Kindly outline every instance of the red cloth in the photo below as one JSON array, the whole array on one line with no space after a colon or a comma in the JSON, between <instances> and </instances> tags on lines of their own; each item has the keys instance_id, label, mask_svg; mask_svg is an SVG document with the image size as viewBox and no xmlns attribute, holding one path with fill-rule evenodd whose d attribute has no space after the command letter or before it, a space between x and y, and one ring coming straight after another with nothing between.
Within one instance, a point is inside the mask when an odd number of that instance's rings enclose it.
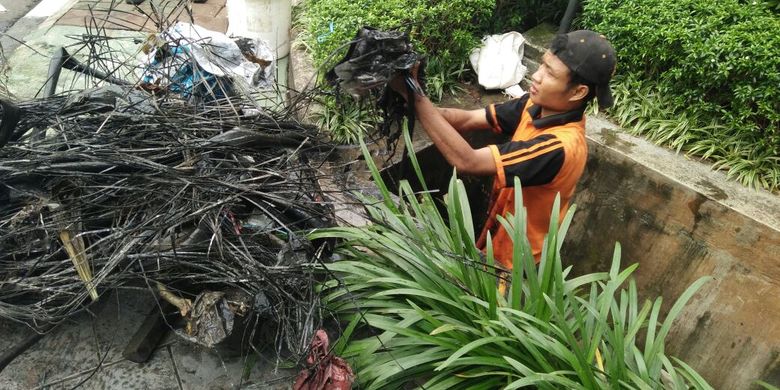
<instances>
[{"instance_id":1,"label":"red cloth","mask_svg":"<svg viewBox=\"0 0 780 390\"><path fill-rule=\"evenodd\" d=\"M307 362L308 367L300 372L293 386L293 390L350 390L354 379L354 375L351 368L347 362L343 359L334 355L329 352L329 338L325 331L320 329L316 332L311 344Z\"/></svg>"}]
</instances>

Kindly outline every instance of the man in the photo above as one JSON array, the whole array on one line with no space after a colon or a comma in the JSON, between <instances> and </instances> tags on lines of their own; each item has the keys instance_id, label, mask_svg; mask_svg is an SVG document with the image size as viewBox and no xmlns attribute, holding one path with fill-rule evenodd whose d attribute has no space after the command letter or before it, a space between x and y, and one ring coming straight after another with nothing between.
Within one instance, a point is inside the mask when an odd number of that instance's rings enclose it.
<instances>
[{"instance_id":1,"label":"man","mask_svg":"<svg viewBox=\"0 0 780 390\"><path fill-rule=\"evenodd\" d=\"M495 216L515 212L514 197L514 178L519 177L522 184L523 198L528 214L527 233L535 259L539 261L544 238L549 226L550 214L556 194L561 193L561 219L565 214L576 185L584 169L587 156L584 111L588 102L596 98L600 107L605 108L613 104L608 84L615 70L616 60L613 48L604 37L592 31L580 30L556 36L549 49L544 55L539 69L532 75L530 93L502 104L492 105L483 110L438 109L425 97L416 81L416 76L393 80L391 87L405 96L414 107L419 121L433 142L446 159L459 173L477 175L495 175L494 186L490 201L489 215L477 244L482 249L486 247L487 233L491 233L495 257L507 269L512 269L512 241ZM511 141L478 149L471 148L461 134L475 130L490 130L512 136Z\"/></svg>"}]
</instances>

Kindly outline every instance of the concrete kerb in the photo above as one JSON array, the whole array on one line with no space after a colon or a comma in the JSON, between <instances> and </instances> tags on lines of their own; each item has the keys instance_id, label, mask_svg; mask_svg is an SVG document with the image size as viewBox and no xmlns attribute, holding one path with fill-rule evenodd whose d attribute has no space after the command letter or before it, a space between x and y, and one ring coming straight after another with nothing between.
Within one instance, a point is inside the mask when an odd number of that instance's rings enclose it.
<instances>
[{"instance_id":1,"label":"concrete kerb","mask_svg":"<svg viewBox=\"0 0 780 390\"><path fill-rule=\"evenodd\" d=\"M75 4L79 0L43 0L36 6L21 18L14 23L0 39L0 46L3 50L3 53L7 55L14 52L14 50L24 42L26 37L31 33L37 30L50 28L57 20Z\"/></svg>"}]
</instances>

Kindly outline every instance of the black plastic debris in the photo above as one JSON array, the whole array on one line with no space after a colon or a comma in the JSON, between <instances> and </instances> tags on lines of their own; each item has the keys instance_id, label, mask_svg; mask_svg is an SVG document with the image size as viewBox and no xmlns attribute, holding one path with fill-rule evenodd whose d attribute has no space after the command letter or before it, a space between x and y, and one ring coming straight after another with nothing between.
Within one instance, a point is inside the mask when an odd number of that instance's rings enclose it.
<instances>
[{"instance_id":1,"label":"black plastic debris","mask_svg":"<svg viewBox=\"0 0 780 390\"><path fill-rule=\"evenodd\" d=\"M410 133L414 129L414 111L406 102L404 98L389 87L388 83L398 76L408 76L416 64L420 64L418 68L418 82L424 88L424 57L414 50L407 33L398 31L383 31L368 27L362 27L351 42L346 56L325 75L330 84L354 97L361 98L374 95L377 106L382 112L383 121L378 125L379 135L387 138L387 149L393 151L401 133L401 123L406 117ZM407 85L411 93L419 93L423 91L414 91Z\"/></svg>"},{"instance_id":2,"label":"black plastic debris","mask_svg":"<svg viewBox=\"0 0 780 390\"><path fill-rule=\"evenodd\" d=\"M8 101L0 99L0 148L4 146L11 138L15 130L20 118L20 113L18 107Z\"/></svg>"},{"instance_id":3,"label":"black plastic debris","mask_svg":"<svg viewBox=\"0 0 780 390\"><path fill-rule=\"evenodd\" d=\"M150 102L148 94L143 92L122 87L115 85L108 84L100 87L90 88L68 96L59 114L67 116L94 113L99 113L117 110L120 112L131 112L141 114L155 114L156 109Z\"/></svg>"},{"instance_id":4,"label":"black plastic debris","mask_svg":"<svg viewBox=\"0 0 780 390\"><path fill-rule=\"evenodd\" d=\"M369 27L362 27L351 44L345 57L326 74L327 79L332 85L337 85L344 91L355 96L366 96L369 91L384 87L394 77L401 72L409 71L422 57L414 51L407 33L396 31L382 31Z\"/></svg>"}]
</instances>

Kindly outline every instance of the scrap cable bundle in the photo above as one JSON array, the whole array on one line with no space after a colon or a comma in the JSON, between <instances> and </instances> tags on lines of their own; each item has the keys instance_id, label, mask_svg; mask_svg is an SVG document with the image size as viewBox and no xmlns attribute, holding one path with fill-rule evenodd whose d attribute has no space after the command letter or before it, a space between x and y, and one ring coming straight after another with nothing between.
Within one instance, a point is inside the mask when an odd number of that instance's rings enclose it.
<instances>
[{"instance_id":1,"label":"scrap cable bundle","mask_svg":"<svg viewBox=\"0 0 780 390\"><path fill-rule=\"evenodd\" d=\"M140 49L137 58L127 58L113 46L122 38L108 37L106 27L140 30L143 26L123 25L124 13L114 1L105 9L95 8L85 34L71 37L76 43L60 50L51 63L75 71L70 85L57 85L59 71L49 75L45 98L12 103L8 98L0 101L0 317L21 322L42 333L86 308L103 294L117 288L146 288L178 307L187 324L178 334L209 347L226 340L241 321L249 326L233 333L250 339L258 329L273 339L275 349L302 356L321 321L316 268L326 245L306 240L306 232L332 224L332 210L323 199L316 167L326 146L315 128L292 119L307 97L302 93L284 104L259 104L281 94L271 78L275 59L262 56L267 52L261 41L230 37L186 23L187 1L172 1L143 12L158 29L145 40L131 39Z\"/></svg>"},{"instance_id":2,"label":"scrap cable bundle","mask_svg":"<svg viewBox=\"0 0 780 390\"><path fill-rule=\"evenodd\" d=\"M11 141L0 150L0 317L22 321L36 328L65 319L106 290L128 284L173 285L191 293L211 289L234 289L262 304L264 312L280 325L279 335L293 347L306 344L311 336L317 303L311 266L316 248L299 233L330 224L330 210L323 205L315 171L307 163L306 155L316 148L316 129L262 114L237 115L223 105L193 115L178 101L163 102L155 108L148 102L127 97L144 93L133 90L109 108L104 88L75 98L61 96L19 104L20 117Z\"/></svg>"}]
</instances>

